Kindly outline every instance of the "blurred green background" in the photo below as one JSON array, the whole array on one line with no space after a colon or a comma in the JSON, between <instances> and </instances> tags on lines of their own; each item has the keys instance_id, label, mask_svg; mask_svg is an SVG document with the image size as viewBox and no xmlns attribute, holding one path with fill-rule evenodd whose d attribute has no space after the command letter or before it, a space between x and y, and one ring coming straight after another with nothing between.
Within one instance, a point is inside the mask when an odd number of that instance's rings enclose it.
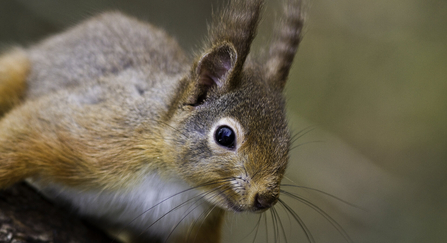
<instances>
[{"instance_id":1,"label":"blurred green background","mask_svg":"<svg viewBox=\"0 0 447 243\"><path fill-rule=\"evenodd\" d=\"M287 188L315 203L341 224L355 242L447 242L447 94L447 0L397 0L393 1L343 0L308 0L306 33L298 54L286 88L292 132L296 133L310 126L315 129L296 141L297 148L292 151L290 166L285 182L319 189L340 197L362 208L351 207L321 193ZM117 9L151 22L172 34L186 50L192 52L203 40L212 10L222 5L220 1L199 0L195 1L166 0L162 1L127 0L92 1L84 0L71 1L43 0L35 1L23 0L9 1L0 1L0 44L2 49L17 44L27 46L45 37L58 32L98 12ZM288 200L290 204L304 220L317 242L345 242L344 238L319 214L302 204ZM258 215L229 215L225 228L225 242L252 242L255 233L248 235L258 220ZM269 1L255 46L260 47L269 39L274 16L279 14L279 1ZM288 242L306 242L306 238L296 223L288 215L281 215L288 237ZM256 242L267 242L263 217ZM273 242L273 229L271 216L267 213L269 241Z\"/></svg>"}]
</instances>

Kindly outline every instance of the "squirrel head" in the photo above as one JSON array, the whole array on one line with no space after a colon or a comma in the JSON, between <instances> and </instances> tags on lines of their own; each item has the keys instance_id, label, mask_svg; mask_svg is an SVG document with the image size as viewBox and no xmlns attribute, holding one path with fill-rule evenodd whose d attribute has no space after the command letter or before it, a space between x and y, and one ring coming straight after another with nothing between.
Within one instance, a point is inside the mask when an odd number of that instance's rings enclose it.
<instances>
[{"instance_id":1,"label":"squirrel head","mask_svg":"<svg viewBox=\"0 0 447 243\"><path fill-rule=\"evenodd\" d=\"M255 35L260 13L263 5L261 1L232 1L229 7L218 16L209 30L209 40L203 51L192 66L190 73L182 80L182 86L171 110L169 124L176 129L167 129L165 139L171 149L167 153L178 173L183 179L203 192L203 197L214 204L227 210L261 212L273 206L278 201L280 184L287 165L290 139L285 112L285 100L282 94L291 64L300 41L303 21L299 6L288 6L283 23L271 44L269 53L262 61L255 61L248 57L251 43Z\"/></svg>"}]
</instances>

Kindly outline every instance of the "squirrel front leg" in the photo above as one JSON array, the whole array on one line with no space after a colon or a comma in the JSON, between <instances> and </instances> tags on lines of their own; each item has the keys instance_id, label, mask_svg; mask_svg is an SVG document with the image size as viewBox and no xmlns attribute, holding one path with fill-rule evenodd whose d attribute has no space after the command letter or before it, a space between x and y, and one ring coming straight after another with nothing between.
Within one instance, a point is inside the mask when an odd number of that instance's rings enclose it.
<instances>
[{"instance_id":1,"label":"squirrel front leg","mask_svg":"<svg viewBox=\"0 0 447 243\"><path fill-rule=\"evenodd\" d=\"M0 120L0 187L5 188L17 182L33 176L41 176L46 179L55 180L60 180L65 175L69 177L70 171L69 167L73 166L72 172L74 173L77 167L82 167L82 165L74 166L75 156L68 146L64 148L63 138L59 137L56 131L51 128L51 118L46 120L39 116L38 111L44 109L45 102L29 102L10 112Z\"/></svg>"},{"instance_id":2,"label":"squirrel front leg","mask_svg":"<svg viewBox=\"0 0 447 243\"><path fill-rule=\"evenodd\" d=\"M145 156L149 154L160 156L156 151L146 152L152 148L147 141L152 141L145 133L125 124L127 115L123 113L126 109L112 108L120 105L112 105L108 102L96 104L80 104L73 101L73 95L75 91L67 90L48 95L48 96L27 102L13 110L0 120L0 188L4 188L14 183L29 177L35 178L42 182L57 183L67 186L82 189L111 189L127 185L138 180L140 175L143 174L148 164L142 161L149 161ZM77 92L82 95L84 90ZM141 140L147 142L142 144Z\"/></svg>"},{"instance_id":3,"label":"squirrel front leg","mask_svg":"<svg viewBox=\"0 0 447 243\"><path fill-rule=\"evenodd\" d=\"M66 156L70 154L68 147L64 147L60 137L56 134L56 130L51 130L51 114L44 118L39 116L39 111L51 109L52 104L49 102L25 102L24 100L27 86L26 82L31 66L26 52L19 48L15 48L0 56L0 188L4 188L32 176L39 175L48 178L61 177L65 174L71 174L66 170L62 169L64 164L62 161L70 161L76 160L76 156ZM65 165L73 164L69 162Z\"/></svg>"},{"instance_id":4,"label":"squirrel front leg","mask_svg":"<svg viewBox=\"0 0 447 243\"><path fill-rule=\"evenodd\" d=\"M14 147L10 147L15 141L10 136L15 126L14 121L4 122L2 116L15 106L19 104L24 95L26 88L26 79L30 69L30 63L26 53L22 49L16 48L5 53L0 56L0 140L0 188L4 188L14 183L22 180L32 173L31 168L27 166L26 161L20 161Z\"/></svg>"},{"instance_id":5,"label":"squirrel front leg","mask_svg":"<svg viewBox=\"0 0 447 243\"><path fill-rule=\"evenodd\" d=\"M41 138L35 134L36 130L31 127L32 124L25 122L30 114L26 114L24 110L19 108L0 120L0 188L5 188L13 184L33 175L37 173L37 165L33 162L40 160L38 142ZM42 169L49 166L47 165L41 168Z\"/></svg>"}]
</instances>

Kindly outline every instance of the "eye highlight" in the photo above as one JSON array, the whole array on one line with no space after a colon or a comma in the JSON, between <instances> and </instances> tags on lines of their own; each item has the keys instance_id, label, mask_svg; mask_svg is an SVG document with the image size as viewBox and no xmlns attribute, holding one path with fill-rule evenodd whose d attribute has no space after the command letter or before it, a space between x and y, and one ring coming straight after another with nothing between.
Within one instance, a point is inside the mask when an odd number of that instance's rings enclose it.
<instances>
[{"instance_id":1,"label":"eye highlight","mask_svg":"<svg viewBox=\"0 0 447 243\"><path fill-rule=\"evenodd\" d=\"M215 134L215 139L216 143L227 148L232 149L235 147L236 141L236 135L235 133L230 127L226 126L221 126L217 128Z\"/></svg>"}]
</instances>

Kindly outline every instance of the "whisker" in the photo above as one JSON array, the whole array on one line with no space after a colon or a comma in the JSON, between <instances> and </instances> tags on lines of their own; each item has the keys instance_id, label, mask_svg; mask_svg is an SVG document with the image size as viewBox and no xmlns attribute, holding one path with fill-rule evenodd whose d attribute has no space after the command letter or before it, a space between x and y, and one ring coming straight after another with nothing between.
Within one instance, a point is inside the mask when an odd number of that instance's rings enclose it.
<instances>
[{"instance_id":1,"label":"whisker","mask_svg":"<svg viewBox=\"0 0 447 243\"><path fill-rule=\"evenodd\" d=\"M264 224L265 222L266 232L266 242L268 243L269 242L268 227L267 220L267 216L264 212L263 216L264 214L264 220L265 218L264 222L265 220Z\"/></svg>"},{"instance_id":2,"label":"whisker","mask_svg":"<svg viewBox=\"0 0 447 243\"><path fill-rule=\"evenodd\" d=\"M278 213L275 208L271 208L272 212L274 212L275 216L278 219L276 219L279 224L278 226L280 226L277 228L281 228L281 232L283 236L286 243L288 243L287 238L287 237L284 226L283 225L280 217Z\"/></svg>"},{"instance_id":3,"label":"whisker","mask_svg":"<svg viewBox=\"0 0 447 243\"><path fill-rule=\"evenodd\" d=\"M203 219L200 224L199 229L201 228L206 219L217 206L215 204L213 207L208 210L203 212L194 222L190 227L188 230L187 238L189 241L192 230L195 224L197 224L198 220L201 219L204 214L205 216L204 215ZM196 238L197 238L198 232L196 232L196 234L194 238L194 243ZM222 191L224 192L228 190L231 190L231 188L227 187L228 188ZM217 195L213 196L216 197L216 196ZM217 187L216 190L218 189Z\"/></svg>"},{"instance_id":4,"label":"whisker","mask_svg":"<svg viewBox=\"0 0 447 243\"><path fill-rule=\"evenodd\" d=\"M197 205L196 206L195 203L202 199L207 195L205 194L199 198L195 200L194 204L193 204L186 210L189 210L180 220L179 221L174 227L171 231L167 237L164 242L167 242L170 237L175 230L187 216L204 203L204 201L203 201ZM190 210L189 209L192 207L194 207ZM208 192L211 193L212 191ZM192 206L194 206L195 204L195 207Z\"/></svg>"},{"instance_id":5,"label":"whisker","mask_svg":"<svg viewBox=\"0 0 447 243\"><path fill-rule=\"evenodd\" d=\"M281 184L282 187L293 187L302 189L315 191L330 197L339 201L345 204L358 209L365 211L368 211L365 209L361 208L361 207L349 202L338 197L334 195L321 190L304 186L301 186L289 184Z\"/></svg>"},{"instance_id":6,"label":"whisker","mask_svg":"<svg viewBox=\"0 0 447 243\"><path fill-rule=\"evenodd\" d=\"M273 232L273 238L275 243L277 242L278 236L278 231L276 218L273 210L269 210L272 220Z\"/></svg>"},{"instance_id":7,"label":"whisker","mask_svg":"<svg viewBox=\"0 0 447 243\"><path fill-rule=\"evenodd\" d=\"M300 130L291 137L293 138L297 136L298 136L304 132L308 133L306 132L309 130L314 130L315 128L315 126L314 125L310 125Z\"/></svg>"},{"instance_id":8,"label":"whisker","mask_svg":"<svg viewBox=\"0 0 447 243\"><path fill-rule=\"evenodd\" d=\"M260 226L260 224L262 217L263 214L260 214L256 225L255 226L252 231L255 229L256 229L254 237L253 242L254 243L257 237L259 228ZM250 233L251 235L251 232Z\"/></svg>"},{"instance_id":9,"label":"whisker","mask_svg":"<svg viewBox=\"0 0 447 243\"><path fill-rule=\"evenodd\" d=\"M145 231L146 231L151 227L162 219L169 214L174 211L192 201L195 199L195 203L196 202L202 199L208 194L213 192L219 189L219 187L214 189L213 190L202 193L183 202L175 207L171 209L160 217L147 227L145 229L140 235ZM180 221L180 223L183 219L183 218ZM171 235L170 233L169 236ZM172 231L171 232L172 234Z\"/></svg>"},{"instance_id":10,"label":"whisker","mask_svg":"<svg viewBox=\"0 0 447 243\"><path fill-rule=\"evenodd\" d=\"M176 193L168 197L157 203L140 214L130 221L129 224L133 222L140 217L156 207L170 199L183 193L193 190L203 187L208 186L215 184L218 184L224 182L230 181L233 178L225 178L217 181L205 183L194 187L192 187Z\"/></svg>"},{"instance_id":11,"label":"whisker","mask_svg":"<svg viewBox=\"0 0 447 243\"><path fill-rule=\"evenodd\" d=\"M311 141L299 144L289 149L289 151L291 151L295 149L304 145L315 143L322 143L326 141L318 140L314 140L316 141Z\"/></svg>"},{"instance_id":12,"label":"whisker","mask_svg":"<svg viewBox=\"0 0 447 243\"><path fill-rule=\"evenodd\" d=\"M128 227L139 218L153 209L170 199L187 192L193 190L203 187L217 184L225 182L232 180L232 178L224 178L219 180L207 182L197 186L186 189L176 193L162 200L144 211L135 217L119 230L118 234L122 233L124 229ZM150 225L150 226L146 228L146 229L150 228L153 224ZM195 198L192 198L187 201L194 199ZM200 194L196 196L200 196L202 194ZM115 242L113 239L112 243Z\"/></svg>"},{"instance_id":13,"label":"whisker","mask_svg":"<svg viewBox=\"0 0 447 243\"><path fill-rule=\"evenodd\" d=\"M325 218L340 234L344 237L347 242L353 242L352 240L347 233L339 223L323 210L321 208L307 200L292 193L291 193L281 190L282 193L306 205L311 208Z\"/></svg>"},{"instance_id":14,"label":"whisker","mask_svg":"<svg viewBox=\"0 0 447 243\"><path fill-rule=\"evenodd\" d=\"M256 224L254 226L250 231L250 232L245 235L240 241L241 242L245 242L245 239L249 237L254 231L255 233L254 237L253 242L255 242L255 238L256 239L259 227L262 216L262 214L259 214L258 220Z\"/></svg>"},{"instance_id":15,"label":"whisker","mask_svg":"<svg viewBox=\"0 0 447 243\"><path fill-rule=\"evenodd\" d=\"M144 229L140 235L141 235L151 227L154 225L166 216L175 210L176 210L181 207L182 207L193 200L196 199L196 201L197 201L196 197L194 197L189 199L184 202L181 203L175 207L174 207L167 212L165 213L152 223Z\"/></svg>"},{"instance_id":16,"label":"whisker","mask_svg":"<svg viewBox=\"0 0 447 243\"><path fill-rule=\"evenodd\" d=\"M297 133L293 135L290 139L291 140L291 144L292 144L296 141L312 131L316 130L315 129L315 126L309 126L301 130Z\"/></svg>"},{"instance_id":17,"label":"whisker","mask_svg":"<svg viewBox=\"0 0 447 243\"><path fill-rule=\"evenodd\" d=\"M171 231L169 235L167 237L164 242L168 242L167 241L173 233L175 230L187 216L204 203L206 202L204 201L203 200L200 204L196 205L194 205L199 201L202 200L204 197L220 189L227 185L222 185L220 186L215 188L211 190L200 194L191 199L197 198L196 199L193 203L187 210L188 211L179 221L174 227ZM187 202L191 200L187 200L187 201L182 203L171 210L164 215L160 217L157 221L168 214L172 211L182 206ZM208 217L209 213L213 210L209 210L208 214L207 215ZM232 189L230 188L228 188L224 191ZM193 207L190 211L189 209L192 207ZM213 207L213 208L214 209L216 206ZM198 219L195 220L195 221L196 222ZM203 214L202 212L201 216ZM203 220L202 223L203 225Z\"/></svg>"},{"instance_id":18,"label":"whisker","mask_svg":"<svg viewBox=\"0 0 447 243\"><path fill-rule=\"evenodd\" d=\"M193 224L194 226L197 223L199 218L202 218L202 215L205 215L202 220L199 227L198 228L200 229L205 221L212 212L217 206L215 205L207 211L203 212L200 217L195 220ZM194 238L194 242L196 242L196 237L197 239L198 232L197 232ZM189 240L189 236L191 232L190 229L188 235L187 239Z\"/></svg>"},{"instance_id":19,"label":"whisker","mask_svg":"<svg viewBox=\"0 0 447 243\"><path fill-rule=\"evenodd\" d=\"M292 221L290 217L290 214L289 213L285 214L287 215L289 225L292 225ZM289 231L289 236L291 232L292 231Z\"/></svg>"},{"instance_id":20,"label":"whisker","mask_svg":"<svg viewBox=\"0 0 447 243\"><path fill-rule=\"evenodd\" d=\"M279 199L278 198L278 202L284 207L286 211L290 213L303 231L305 233L306 237L310 243L315 243L315 241L310 231L304 223L304 222L292 208L286 204L283 200Z\"/></svg>"},{"instance_id":21,"label":"whisker","mask_svg":"<svg viewBox=\"0 0 447 243\"><path fill-rule=\"evenodd\" d=\"M274 219L272 211L271 210L267 212L271 213L270 214L272 220L273 239L275 243L277 238L276 235L276 228L275 219Z\"/></svg>"}]
</instances>

